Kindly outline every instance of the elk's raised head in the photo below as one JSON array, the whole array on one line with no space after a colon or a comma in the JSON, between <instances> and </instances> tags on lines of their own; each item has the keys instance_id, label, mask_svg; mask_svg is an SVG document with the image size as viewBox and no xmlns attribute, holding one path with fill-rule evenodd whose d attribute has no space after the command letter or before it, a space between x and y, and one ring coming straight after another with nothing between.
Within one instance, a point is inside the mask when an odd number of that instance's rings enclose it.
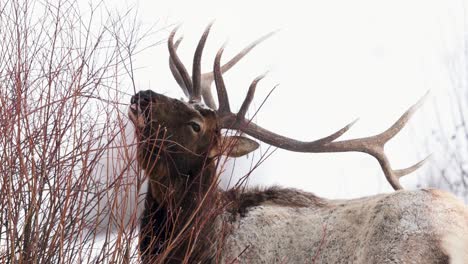
<instances>
[{"instance_id":1,"label":"elk's raised head","mask_svg":"<svg viewBox=\"0 0 468 264\"><path fill-rule=\"evenodd\" d=\"M196 177L203 170L210 170L212 158L219 155L225 155L235 157L244 155L258 148L258 143L248 138L240 136L222 136L220 130L223 126L222 121L214 105L210 89L212 83L215 79L218 86L220 73L228 70L259 43L271 35L271 33L261 38L242 51L230 61L220 68L218 58L217 73L200 74L200 62L203 49L209 30L209 26L200 41L194 58L193 77L191 78L178 58L175 50L180 40L174 45L173 41L175 29L171 35L169 41L169 48L171 56L170 63L173 74L182 89L189 97L187 102L167 97L149 90L139 92L132 97L129 112L130 119L135 125L139 139L138 156L139 163L151 179L167 184L172 176L172 181L178 181L177 177L182 177L186 181L187 176ZM225 109L226 105L221 103L221 109ZM202 97L206 103L202 102Z\"/></svg>"},{"instance_id":2,"label":"elk's raised head","mask_svg":"<svg viewBox=\"0 0 468 264\"><path fill-rule=\"evenodd\" d=\"M198 101L185 102L175 99L148 90L141 91L132 97L129 116L137 129L137 134L139 138L139 160L144 169L153 170L153 166L157 166L159 161L172 163L181 175L190 175L194 172L200 171L200 166L205 163L206 159L221 154L232 156L240 156L254 150L258 147L257 143L247 138L238 136L221 136L216 112ZM221 142L230 144L232 148L222 154Z\"/></svg>"},{"instance_id":3,"label":"elk's raised head","mask_svg":"<svg viewBox=\"0 0 468 264\"><path fill-rule=\"evenodd\" d=\"M130 115L137 128L142 131L140 159L144 166L148 167L152 165L149 161L155 156L166 157L170 155L173 162L177 162L176 167L181 173L187 173L191 170L197 170L205 159L220 153L220 129L228 129L240 131L268 144L291 151L316 153L321 152L343 152L354 151L366 153L376 158L380 164L387 179L394 189L402 189L398 178L417 169L423 162L418 163L406 169L400 170L393 170L384 151L384 145L399 132L422 102L422 99L401 116L389 129L377 135L368 137L341 141L336 140L352 127L353 122L334 133L321 139L308 142L300 141L276 134L261 127L244 117L254 96L257 83L263 76L254 80L238 113L233 113L230 108L228 96L223 79L222 74L231 67L256 45L271 35L264 36L245 49L222 67L220 62L224 48L220 49L216 56L212 73L201 74L200 63L204 47L211 25L209 25L200 40L194 55L192 77L187 71L178 56L176 50L181 40L174 43L174 38L177 28L171 33L168 42L170 57L169 61L171 70L175 78L189 98L188 102L184 102L161 95L150 91L140 92L133 97ZM235 137L227 141L234 142L229 152L233 156L239 156L254 150L258 145L254 142L244 137ZM214 80L218 96L218 108L214 105L210 87Z\"/></svg>"}]
</instances>

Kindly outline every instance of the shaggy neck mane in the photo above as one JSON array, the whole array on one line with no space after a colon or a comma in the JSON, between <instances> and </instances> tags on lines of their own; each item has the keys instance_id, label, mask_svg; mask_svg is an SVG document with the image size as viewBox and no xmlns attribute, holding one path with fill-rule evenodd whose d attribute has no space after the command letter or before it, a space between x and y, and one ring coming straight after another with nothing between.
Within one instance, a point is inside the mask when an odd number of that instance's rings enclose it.
<instances>
[{"instance_id":1,"label":"shaggy neck mane","mask_svg":"<svg viewBox=\"0 0 468 264\"><path fill-rule=\"evenodd\" d=\"M181 171L182 166L169 158L161 156L154 168L146 171L149 181L143 216L141 222L140 247L143 263L151 263L162 260L166 263L181 263L187 254L191 254L190 260L206 259L210 253L208 249L213 247L215 242L210 239L210 231L214 220L218 214L216 209L220 208L219 201L219 193L216 187L215 178L215 160L209 158L197 157L203 160L197 164L204 164L200 167L192 166L183 173Z\"/></svg>"}]
</instances>

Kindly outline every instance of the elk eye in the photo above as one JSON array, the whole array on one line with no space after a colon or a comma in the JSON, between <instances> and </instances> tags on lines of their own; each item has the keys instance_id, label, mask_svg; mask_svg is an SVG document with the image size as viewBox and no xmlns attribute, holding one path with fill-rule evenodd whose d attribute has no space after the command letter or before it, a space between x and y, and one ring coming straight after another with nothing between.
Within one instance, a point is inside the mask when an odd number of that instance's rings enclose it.
<instances>
[{"instance_id":1,"label":"elk eye","mask_svg":"<svg viewBox=\"0 0 468 264\"><path fill-rule=\"evenodd\" d=\"M193 122L189 122L189 124L193 130L194 131L198 133L198 131L199 133L201 129L200 125L195 122L191 121Z\"/></svg>"}]
</instances>

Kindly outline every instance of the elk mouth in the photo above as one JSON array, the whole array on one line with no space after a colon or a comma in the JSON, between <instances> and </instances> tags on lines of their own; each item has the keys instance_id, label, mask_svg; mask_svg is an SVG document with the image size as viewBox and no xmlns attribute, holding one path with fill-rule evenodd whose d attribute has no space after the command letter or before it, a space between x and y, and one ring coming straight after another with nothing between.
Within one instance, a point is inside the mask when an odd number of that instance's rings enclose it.
<instances>
[{"instance_id":1,"label":"elk mouth","mask_svg":"<svg viewBox=\"0 0 468 264\"><path fill-rule=\"evenodd\" d=\"M139 104L134 103L130 105L129 108L130 108L129 110L132 115L137 115L141 109L140 108L138 105Z\"/></svg>"},{"instance_id":2,"label":"elk mouth","mask_svg":"<svg viewBox=\"0 0 468 264\"><path fill-rule=\"evenodd\" d=\"M135 126L139 128L143 128L145 126L146 122L146 116L148 115L149 107L150 109L148 100L142 100L142 99L138 94L133 96L132 96L129 108L128 114L130 119L134 124Z\"/></svg>"}]
</instances>

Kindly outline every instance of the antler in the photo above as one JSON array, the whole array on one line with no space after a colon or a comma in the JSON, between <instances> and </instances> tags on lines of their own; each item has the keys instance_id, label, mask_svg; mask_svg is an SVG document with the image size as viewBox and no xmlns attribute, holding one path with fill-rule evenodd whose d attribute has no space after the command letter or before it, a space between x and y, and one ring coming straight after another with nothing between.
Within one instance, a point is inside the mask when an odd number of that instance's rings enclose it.
<instances>
[{"instance_id":1,"label":"antler","mask_svg":"<svg viewBox=\"0 0 468 264\"><path fill-rule=\"evenodd\" d=\"M223 46L218 52L215 59L213 70L213 78L215 82L218 97L219 107L216 111L219 119L220 128L237 130L245 133L261 141L276 147L297 152L317 153L334 152L362 152L370 155L377 159L384 173L387 180L395 190L403 189L398 179L414 171L423 165L427 158L407 168L398 170L392 169L388 158L384 151L385 144L397 134L406 124L415 112L423 103L427 96L427 94L405 112L395 123L382 133L373 136L347 140L335 141L341 136L348 131L357 120L354 121L332 134L323 138L317 140L306 142L286 137L275 133L261 127L245 117L247 111L253 98L257 84L264 76L257 77L251 84L247 94L237 114L233 113L230 108L229 99L222 75L224 71L223 67L230 65L228 68L232 67L237 61L231 62L237 57L241 58L245 55L238 55L222 67L220 62L224 48ZM188 74L184 67L176 55L174 46L177 46L180 41L173 45L174 30L169 39L169 47L171 55L171 59L180 77L178 82L185 84L191 99L197 97L192 95L198 89L191 89L192 85ZM209 24L198 45L196 54L194 60L194 68L199 66L200 59L202 50L211 26ZM194 69L193 73L199 76L192 79L197 81L202 79L199 69ZM267 35L256 41L257 44L270 35ZM208 86L208 89L204 88L206 93L212 93ZM250 46L253 48L256 44L254 43Z\"/></svg>"},{"instance_id":2,"label":"antler","mask_svg":"<svg viewBox=\"0 0 468 264\"><path fill-rule=\"evenodd\" d=\"M178 57L176 52L179 45L183 38L179 38L174 45L174 37L179 27L176 27L171 33L168 42L168 46L170 54L169 63L170 69L175 79L187 97L191 98L193 88L190 80L190 76ZM201 95L206 105L211 108L216 110L216 105L211 92L211 86L214 80L214 72L206 72L208 73L199 74ZM223 74L229 70L235 65L255 47L262 42L276 33L276 31L273 31L256 40L246 47L230 60L222 66L220 67ZM204 42L206 38L212 25L210 24L203 35L206 36ZM194 58L194 67L195 65L195 60L201 61L201 54L197 59L197 53ZM200 43L203 38L203 36L199 43L198 47L200 47ZM201 48L202 50L204 45L203 44ZM192 76L193 79L196 76Z\"/></svg>"},{"instance_id":3,"label":"antler","mask_svg":"<svg viewBox=\"0 0 468 264\"><path fill-rule=\"evenodd\" d=\"M355 139L339 141L334 141L348 131L357 120L354 121L332 134L323 138L313 141L305 142L283 136L265 129L244 117L253 98L255 90L257 84L264 76L257 77L251 84L246 97L240 109L237 114L231 113L227 92L224 84L220 65L220 61L224 48L221 48L217 54L214 65L214 72L220 107L217 111L221 128L233 129L241 131L265 143L284 149L297 152L321 153L328 152L361 152L369 154L377 159L384 173L387 180L395 190L402 189L399 178L414 171L423 165L427 158L410 167L399 170L392 169L389 160L384 151L385 144L397 134L405 125L415 112L423 103L427 96L427 94L411 107L389 128L383 132L373 136Z\"/></svg>"}]
</instances>

